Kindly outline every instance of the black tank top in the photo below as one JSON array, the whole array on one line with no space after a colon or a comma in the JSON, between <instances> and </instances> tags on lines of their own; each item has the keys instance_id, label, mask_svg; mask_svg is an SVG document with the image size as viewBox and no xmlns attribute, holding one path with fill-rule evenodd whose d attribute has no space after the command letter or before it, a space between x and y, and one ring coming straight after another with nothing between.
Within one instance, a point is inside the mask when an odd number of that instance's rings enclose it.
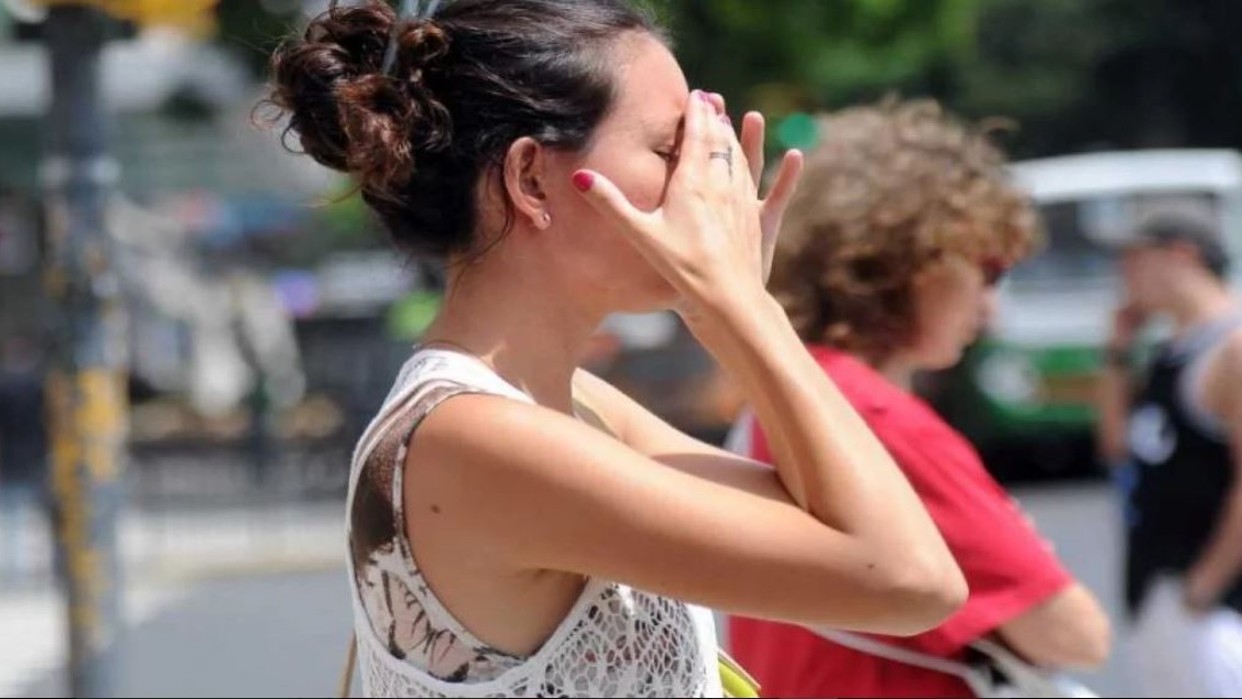
<instances>
[{"instance_id":1,"label":"black tank top","mask_svg":"<svg viewBox=\"0 0 1242 699\"><path fill-rule=\"evenodd\" d=\"M1182 386L1186 373L1233 331L1242 327L1242 317L1233 317L1207 325L1178 343L1163 347L1151 368L1147 384L1134 405L1129 428L1129 441L1135 480L1129 496L1131 517L1128 539L1126 597L1130 613L1136 613L1155 577L1162 574L1183 575L1199 559L1217 526L1233 481L1233 455L1227 439L1204 428L1186 404ZM1223 603L1242 613L1242 580L1227 593Z\"/></svg>"}]
</instances>

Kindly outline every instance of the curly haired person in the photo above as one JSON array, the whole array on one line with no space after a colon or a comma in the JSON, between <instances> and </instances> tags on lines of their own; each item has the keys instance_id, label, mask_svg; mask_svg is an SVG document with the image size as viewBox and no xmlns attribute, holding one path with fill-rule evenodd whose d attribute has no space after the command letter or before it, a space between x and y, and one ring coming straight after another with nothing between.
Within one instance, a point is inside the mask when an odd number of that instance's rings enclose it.
<instances>
[{"instance_id":1,"label":"curly haired person","mask_svg":"<svg viewBox=\"0 0 1242 699\"><path fill-rule=\"evenodd\" d=\"M952 367L984 328L994 305L994 291L1003 272L1030 252L1038 237L1034 213L1026 198L1007 181L1004 156L989 138L988 128L961 122L930 101L890 101L848 109L821 118L819 146L808 156L803 182L787 213L775 257L772 288L810 352L883 443L921 497L967 579L970 592L966 605L944 623L911 639L878 638L888 646L954 661L966 660L970 643L986 638L999 641L1027 661L1048 668L1090 667L1103 662L1109 647L1109 624L1093 597L1068 574L1019 509L987 472L975 450L912 391L917 372ZM972 696L972 689L957 675L900 662L839 644L807 628L735 617L730 623L732 650L770 693L782 696ZM734 447L757 459L780 464L782 456L770 449L772 432L747 417L736 427Z\"/></svg>"}]
</instances>

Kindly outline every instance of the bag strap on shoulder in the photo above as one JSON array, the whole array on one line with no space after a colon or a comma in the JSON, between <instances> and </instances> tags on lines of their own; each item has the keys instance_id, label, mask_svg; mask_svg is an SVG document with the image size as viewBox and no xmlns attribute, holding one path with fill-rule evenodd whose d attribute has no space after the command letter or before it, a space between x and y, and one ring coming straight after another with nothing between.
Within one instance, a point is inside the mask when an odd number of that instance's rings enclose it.
<instances>
[{"instance_id":1,"label":"bag strap on shoulder","mask_svg":"<svg viewBox=\"0 0 1242 699\"><path fill-rule=\"evenodd\" d=\"M969 665L910 650L854 633L830 629L815 628L811 630L817 635L831 642L856 651L907 665L958 677L968 682L973 681L979 673Z\"/></svg>"}]
</instances>

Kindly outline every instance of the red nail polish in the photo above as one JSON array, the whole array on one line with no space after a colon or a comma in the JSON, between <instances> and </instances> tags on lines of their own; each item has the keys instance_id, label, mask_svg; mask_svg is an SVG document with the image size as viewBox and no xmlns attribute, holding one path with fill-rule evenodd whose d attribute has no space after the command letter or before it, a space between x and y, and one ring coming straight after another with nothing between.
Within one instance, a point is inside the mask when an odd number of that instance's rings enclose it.
<instances>
[{"instance_id":1,"label":"red nail polish","mask_svg":"<svg viewBox=\"0 0 1242 699\"><path fill-rule=\"evenodd\" d=\"M573 175L573 184L580 192L588 192L592 187L595 179L592 173L585 171L579 171Z\"/></svg>"}]
</instances>

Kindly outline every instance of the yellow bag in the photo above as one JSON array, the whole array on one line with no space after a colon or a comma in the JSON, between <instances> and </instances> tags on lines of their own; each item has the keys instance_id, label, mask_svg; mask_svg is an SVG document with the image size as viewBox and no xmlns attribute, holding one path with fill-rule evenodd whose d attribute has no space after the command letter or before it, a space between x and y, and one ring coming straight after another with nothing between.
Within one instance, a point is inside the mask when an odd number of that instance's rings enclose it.
<instances>
[{"instance_id":1,"label":"yellow bag","mask_svg":"<svg viewBox=\"0 0 1242 699\"><path fill-rule=\"evenodd\" d=\"M756 680L745 671L738 663L722 650L718 650L718 663L721 682L724 696L733 699L753 699L759 697L760 687Z\"/></svg>"}]
</instances>

